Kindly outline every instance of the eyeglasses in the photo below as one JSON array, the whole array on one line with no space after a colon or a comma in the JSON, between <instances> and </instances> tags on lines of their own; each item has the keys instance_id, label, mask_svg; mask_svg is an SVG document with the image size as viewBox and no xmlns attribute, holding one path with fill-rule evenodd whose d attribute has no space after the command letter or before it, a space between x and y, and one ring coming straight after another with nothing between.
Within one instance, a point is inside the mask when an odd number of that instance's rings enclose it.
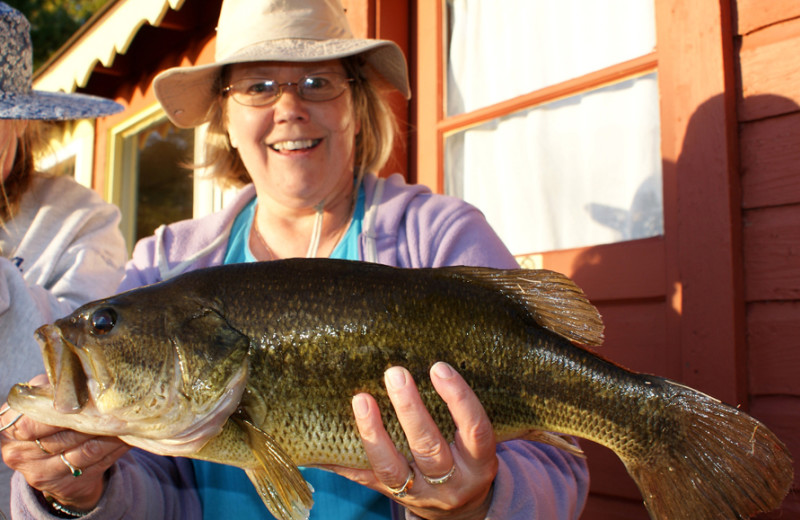
<instances>
[{"instance_id":1,"label":"eyeglasses","mask_svg":"<svg viewBox=\"0 0 800 520\"><path fill-rule=\"evenodd\" d=\"M335 99L343 93L354 80L342 74L332 73L317 73L304 76L296 82L279 83L270 79L254 78L244 78L236 81L221 90L224 96L230 95L237 103L247 106L267 106L277 101L282 94L285 87L294 86L299 97L308 101L326 101Z\"/></svg>"}]
</instances>

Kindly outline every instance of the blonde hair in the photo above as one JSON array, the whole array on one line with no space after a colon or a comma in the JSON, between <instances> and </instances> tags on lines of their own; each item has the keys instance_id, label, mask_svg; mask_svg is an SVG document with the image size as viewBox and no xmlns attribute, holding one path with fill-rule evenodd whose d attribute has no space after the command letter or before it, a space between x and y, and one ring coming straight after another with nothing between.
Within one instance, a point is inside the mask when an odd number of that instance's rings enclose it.
<instances>
[{"instance_id":1,"label":"blonde hair","mask_svg":"<svg viewBox=\"0 0 800 520\"><path fill-rule=\"evenodd\" d=\"M49 128L45 121L33 120L27 120L25 128L17 140L15 157L9 175L0 185L0 226L4 226L17 212L22 197L28 190L32 182L35 169L35 154L46 147L46 135Z\"/></svg>"},{"instance_id":2,"label":"blonde hair","mask_svg":"<svg viewBox=\"0 0 800 520\"><path fill-rule=\"evenodd\" d=\"M347 75L355 80L349 85L356 119L360 121L361 129L355 140L355 169L359 177L366 172L378 172L387 162L392 154L394 139L398 129L397 121L384 92L369 78L371 71L360 56L343 58L341 61ZM252 181L237 151L231 145L225 125L225 105L221 92L227 77L227 70L222 69L214 89L220 94L210 108L209 123L206 140L206 152L205 161L194 165L195 169L210 168L209 177L216 179L224 185L241 186Z\"/></svg>"}]
</instances>

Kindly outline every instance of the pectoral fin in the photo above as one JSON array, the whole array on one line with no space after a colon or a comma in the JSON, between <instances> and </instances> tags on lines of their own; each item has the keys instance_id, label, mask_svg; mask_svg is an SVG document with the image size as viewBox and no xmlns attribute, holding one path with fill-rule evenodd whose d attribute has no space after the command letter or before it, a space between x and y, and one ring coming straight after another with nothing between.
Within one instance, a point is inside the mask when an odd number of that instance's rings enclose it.
<instances>
[{"instance_id":1,"label":"pectoral fin","mask_svg":"<svg viewBox=\"0 0 800 520\"><path fill-rule=\"evenodd\" d=\"M271 514L279 520L306 520L313 504L312 490L291 458L270 435L253 425L244 414L235 413L225 424L221 433L209 441L193 458L235 466L244 469Z\"/></svg>"},{"instance_id":2,"label":"pectoral fin","mask_svg":"<svg viewBox=\"0 0 800 520\"><path fill-rule=\"evenodd\" d=\"M259 464L245 470L268 509L279 520L303 520L308 519L313 502L311 486L307 483L296 465L280 445L267 433L257 427L245 418L235 417L233 419L247 435L250 447Z\"/></svg>"}]
</instances>

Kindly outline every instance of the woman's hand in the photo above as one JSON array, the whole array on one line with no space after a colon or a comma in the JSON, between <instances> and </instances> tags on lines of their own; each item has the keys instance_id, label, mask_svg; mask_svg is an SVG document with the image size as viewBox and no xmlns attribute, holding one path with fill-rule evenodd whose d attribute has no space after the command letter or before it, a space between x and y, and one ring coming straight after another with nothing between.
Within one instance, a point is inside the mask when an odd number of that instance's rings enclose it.
<instances>
[{"instance_id":1,"label":"woman's hand","mask_svg":"<svg viewBox=\"0 0 800 520\"><path fill-rule=\"evenodd\" d=\"M88 511L95 507L102 496L105 486L105 473L130 447L117 438L94 436L39 423L23 415L16 422L0 433L3 461L11 468L21 473L30 486L40 491L47 497L51 497L61 504L77 511ZM0 411L7 410L0 417L0 429L8 425L20 415L13 410L9 410L7 404L3 404ZM30 383L40 385L47 382L46 376L37 376Z\"/></svg>"},{"instance_id":2,"label":"woman's hand","mask_svg":"<svg viewBox=\"0 0 800 520\"><path fill-rule=\"evenodd\" d=\"M491 500L493 482L498 466L495 450L496 444L492 426L484 409L476 396L463 379L449 364L439 362L431 368L431 379L435 389L447 404L457 429L454 441L448 444L425 407L410 373L402 367L391 367L385 374L386 387L414 457L414 461L410 466L406 459L395 447L383 425L377 402L369 394L359 394L353 398L353 408L364 447L372 468L367 470L338 467L329 467L335 472L389 496L418 516L431 520L444 519L483 519L487 514Z\"/></svg>"}]
</instances>

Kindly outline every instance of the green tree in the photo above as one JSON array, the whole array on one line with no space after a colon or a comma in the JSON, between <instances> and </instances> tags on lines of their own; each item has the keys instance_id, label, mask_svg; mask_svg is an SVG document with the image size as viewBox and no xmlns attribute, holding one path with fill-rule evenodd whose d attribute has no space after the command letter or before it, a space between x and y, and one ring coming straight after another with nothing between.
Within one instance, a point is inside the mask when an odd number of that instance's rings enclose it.
<instances>
[{"instance_id":1,"label":"green tree","mask_svg":"<svg viewBox=\"0 0 800 520\"><path fill-rule=\"evenodd\" d=\"M53 53L57 50L99 9L110 0L5 0L8 4L22 12L28 19L31 25L31 35L34 53L34 68L36 69L48 60Z\"/></svg>"}]
</instances>

